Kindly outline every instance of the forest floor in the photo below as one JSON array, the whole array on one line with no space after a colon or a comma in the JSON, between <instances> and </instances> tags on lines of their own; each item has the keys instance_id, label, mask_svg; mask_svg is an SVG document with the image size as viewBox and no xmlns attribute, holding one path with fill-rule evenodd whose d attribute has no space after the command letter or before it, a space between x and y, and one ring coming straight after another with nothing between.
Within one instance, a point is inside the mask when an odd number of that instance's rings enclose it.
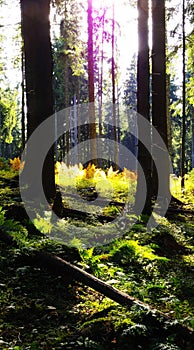
<instances>
[{"instance_id":1,"label":"forest floor","mask_svg":"<svg viewBox=\"0 0 194 350\"><path fill-rule=\"evenodd\" d=\"M45 234L40 232L27 221L21 206L21 201L18 184L18 177L6 171L0 171L0 230L12 236L17 242L17 247L0 242L0 349L5 350L55 350L66 349L127 350L193 350L194 338L194 222L193 213L188 211L168 212L166 218L161 219L156 229L150 232L146 231L143 219L134 224L124 237L119 238L108 244L87 249L69 248L63 244L50 239ZM165 317L136 305L129 308L120 305L85 285L71 280L69 275L65 280L57 272L51 275L48 271L40 267L32 266L25 262L24 254L30 254L34 249L52 253L80 267L84 270L126 293L140 300L152 308L164 313Z\"/></svg>"}]
</instances>

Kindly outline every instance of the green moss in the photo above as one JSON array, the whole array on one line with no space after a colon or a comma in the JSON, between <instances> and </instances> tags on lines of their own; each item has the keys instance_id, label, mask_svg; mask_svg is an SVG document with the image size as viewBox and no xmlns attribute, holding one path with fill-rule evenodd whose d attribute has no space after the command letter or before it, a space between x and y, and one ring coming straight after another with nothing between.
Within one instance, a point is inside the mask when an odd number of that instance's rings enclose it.
<instances>
[{"instance_id":1,"label":"green moss","mask_svg":"<svg viewBox=\"0 0 194 350\"><path fill-rule=\"evenodd\" d=\"M127 264L132 261L134 260L138 260L139 262L143 259L152 260L168 260L165 258L160 257L153 253L153 249L149 246L141 246L138 241L134 240L127 240L129 241L124 241L117 245L117 243L114 247L110 253L112 257L113 261L117 262L118 263Z\"/></svg>"}]
</instances>

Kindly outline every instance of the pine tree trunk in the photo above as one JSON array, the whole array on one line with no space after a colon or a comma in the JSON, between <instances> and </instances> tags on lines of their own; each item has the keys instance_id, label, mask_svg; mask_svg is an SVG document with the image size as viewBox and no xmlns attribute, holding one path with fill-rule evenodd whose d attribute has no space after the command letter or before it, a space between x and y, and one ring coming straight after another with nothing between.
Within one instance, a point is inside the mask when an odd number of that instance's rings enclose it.
<instances>
[{"instance_id":1,"label":"pine tree trunk","mask_svg":"<svg viewBox=\"0 0 194 350\"><path fill-rule=\"evenodd\" d=\"M112 9L113 14L112 23L112 64L111 68L112 80L112 95L113 121L113 127L114 147L114 156L115 168L117 171L119 167L118 162L119 164L118 153L118 142L117 127L116 108L116 91L115 72L115 17L114 4L113 2Z\"/></svg>"},{"instance_id":2,"label":"pine tree trunk","mask_svg":"<svg viewBox=\"0 0 194 350\"><path fill-rule=\"evenodd\" d=\"M149 55L148 30L148 0L138 0L138 33L139 43L138 52L137 75L137 112L142 116L150 123L150 78ZM140 176L140 164L142 168L145 176L147 188L147 193L145 205L143 210L143 214L150 215L151 213L151 176L152 170L151 147L151 135L149 126L145 131L145 127L138 122L138 179L136 195L136 208L140 207L142 199L142 186L144 186L142 176ZM148 150L140 141L142 138L145 139L148 146Z\"/></svg>"},{"instance_id":3,"label":"pine tree trunk","mask_svg":"<svg viewBox=\"0 0 194 350\"><path fill-rule=\"evenodd\" d=\"M168 128L166 108L167 103L166 92L166 39L165 16L165 0L152 0L152 39L153 43L152 50L152 123L153 125L159 133L165 144L168 149ZM162 191L164 199L169 196L169 165L166 154L165 148L162 155L162 151L158 145L158 139L153 139L153 158L159 158L160 165L162 162L162 168L164 169L162 185L163 189ZM158 176L156 167L154 165L153 170L153 182L154 196L157 196L158 190Z\"/></svg>"},{"instance_id":4,"label":"pine tree trunk","mask_svg":"<svg viewBox=\"0 0 194 350\"><path fill-rule=\"evenodd\" d=\"M101 42L101 49L100 66L100 79L99 86L100 84L99 92L100 96L99 97L99 105L100 103L99 110L99 135L101 136L103 135L102 118L102 113L103 95L103 82L104 64L104 39L105 21L105 8L103 13L102 20L102 25Z\"/></svg>"},{"instance_id":5,"label":"pine tree trunk","mask_svg":"<svg viewBox=\"0 0 194 350\"><path fill-rule=\"evenodd\" d=\"M186 45L185 26L185 0L183 0L182 11L182 26L183 46L182 58L183 62L183 73L182 92L182 141L181 160L181 188L184 189L185 185L185 177L186 171L185 166L185 162L186 142Z\"/></svg>"},{"instance_id":6,"label":"pine tree trunk","mask_svg":"<svg viewBox=\"0 0 194 350\"><path fill-rule=\"evenodd\" d=\"M93 141L93 146L90 152L92 159L92 163L96 164L97 156L96 134L95 115L95 108L94 104L95 100L94 87L94 65L93 44L93 19L92 15L93 9L93 4L92 0L88 0L88 82L89 102L89 106L90 122L89 129L90 137Z\"/></svg>"},{"instance_id":7,"label":"pine tree trunk","mask_svg":"<svg viewBox=\"0 0 194 350\"><path fill-rule=\"evenodd\" d=\"M23 46L22 48L21 62L22 80L21 86L22 90L22 107L21 105L22 111L21 121L22 137L22 151L24 150L26 141L25 131L26 127L25 122L25 79L24 62L24 57Z\"/></svg>"},{"instance_id":8,"label":"pine tree trunk","mask_svg":"<svg viewBox=\"0 0 194 350\"><path fill-rule=\"evenodd\" d=\"M67 36L68 38L67 31L67 1L65 1L64 6L64 14L65 18L61 20L60 27L60 34L61 36L64 40L64 53L63 57L64 73L64 85L65 101L64 99L65 104L65 108L67 108L70 106L69 99L69 65L68 54L65 53L68 48L67 41ZM63 142L62 149L62 154L64 159L65 156L67 166L71 165L70 164L69 154L70 148L70 120L68 120L67 123L68 125L66 126L67 130L65 134L62 138L62 144Z\"/></svg>"},{"instance_id":9,"label":"pine tree trunk","mask_svg":"<svg viewBox=\"0 0 194 350\"><path fill-rule=\"evenodd\" d=\"M21 0L22 29L24 42L25 64L26 91L27 97L27 135L28 139L42 122L53 114L52 76L53 69L52 62L52 57L50 37L50 24L49 20L50 8L50 0L42 0L38 1L28 0ZM46 198L50 201L55 195L54 159L54 145L48 152L43 168L42 179L43 186ZM33 172L33 176L29 173L29 178L30 180L29 187L34 181L33 186L34 192L36 192L36 166L33 170L30 166L31 160L28 156L25 166L29 166L27 171ZM54 121L52 130L45 130L45 138L47 137L47 133L54 133ZM40 184L37 184L37 193L33 195L39 196L39 190ZM36 153L38 157L40 145L37 145Z\"/></svg>"}]
</instances>

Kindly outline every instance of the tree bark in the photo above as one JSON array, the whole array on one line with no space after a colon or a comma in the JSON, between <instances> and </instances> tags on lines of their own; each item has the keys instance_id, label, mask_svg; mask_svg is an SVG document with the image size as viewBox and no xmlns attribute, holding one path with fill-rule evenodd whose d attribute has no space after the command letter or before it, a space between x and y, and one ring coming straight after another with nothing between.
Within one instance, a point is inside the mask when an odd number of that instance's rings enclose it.
<instances>
[{"instance_id":1,"label":"tree bark","mask_svg":"<svg viewBox=\"0 0 194 350\"><path fill-rule=\"evenodd\" d=\"M149 35L148 30L148 15L149 11L148 4L148 0L138 0L138 37L139 41L138 46L137 78L137 112L145 118L150 123L150 77L149 54L149 46L148 39ZM146 179L147 189L147 193L145 205L142 213L147 215L151 215L151 181L152 169L151 146L151 135L149 126L147 130L138 122L138 168L141 164ZM138 208L142 200L142 180L139 169L138 170L138 179L136 195L136 207ZM146 132L146 140L148 148L143 145L140 140L145 137Z\"/></svg>"},{"instance_id":2,"label":"tree bark","mask_svg":"<svg viewBox=\"0 0 194 350\"><path fill-rule=\"evenodd\" d=\"M118 138L117 127L116 108L116 89L115 70L115 13L114 2L112 5L112 50L111 70L112 80L112 101L113 125L114 147L114 157L115 157L114 161L115 165L115 169L118 170L119 168L119 164L118 145Z\"/></svg>"},{"instance_id":3,"label":"tree bark","mask_svg":"<svg viewBox=\"0 0 194 350\"><path fill-rule=\"evenodd\" d=\"M69 70L70 64L68 58L68 54L64 53L68 50L67 40L68 36L67 29L67 3L65 0L64 9L64 14L65 18L61 20L60 27L60 34L63 39L64 39L64 52L63 56L62 57L62 62L64 69L64 106L66 109L70 106L69 89ZM62 158L64 158L65 156L66 161L66 165L69 166L70 164L69 154L70 148L70 132L71 132L69 127L70 125L70 120L68 120L68 125L66 126L67 130L65 134L65 135L62 136L62 144L63 142L62 149Z\"/></svg>"},{"instance_id":4,"label":"tree bark","mask_svg":"<svg viewBox=\"0 0 194 350\"><path fill-rule=\"evenodd\" d=\"M50 0L42 0L38 1L28 0L21 0L22 31L24 42L25 66L26 89L27 103L27 138L29 138L37 127L47 118L53 114L52 74L53 70L50 36L50 24L49 20L50 8ZM46 198L50 201L54 197L55 193L54 162L54 144L48 152L43 168L42 181ZM29 176L30 182L34 181L33 187L36 188L36 169L31 169L30 164L31 160L27 155L26 163L29 173L33 171L33 177ZM47 137L47 133L49 132L54 134L54 119L53 122L53 130L45 130L45 138ZM38 156L41 145L37 145L36 155Z\"/></svg>"},{"instance_id":5,"label":"tree bark","mask_svg":"<svg viewBox=\"0 0 194 350\"><path fill-rule=\"evenodd\" d=\"M88 53L88 83L89 103L89 107L90 121L89 128L90 138L93 139L93 146L90 152L92 159L92 163L96 164L97 156L96 134L95 113L95 108L94 101L95 103L94 82L94 65L93 44L93 19L92 15L93 9L93 2L92 0L88 0Z\"/></svg>"},{"instance_id":6,"label":"tree bark","mask_svg":"<svg viewBox=\"0 0 194 350\"><path fill-rule=\"evenodd\" d=\"M182 135L181 160L181 188L184 189L185 185L185 176L186 172L185 165L186 142L186 56L186 44L185 25L185 0L181 0L183 1L182 6L182 30L183 42L182 57L183 65L182 70L183 70L182 95Z\"/></svg>"},{"instance_id":7,"label":"tree bark","mask_svg":"<svg viewBox=\"0 0 194 350\"><path fill-rule=\"evenodd\" d=\"M153 43L152 48L152 121L154 126L158 131L167 146L168 146L167 129L166 104L166 39L165 16L165 0L152 0L152 39Z\"/></svg>"},{"instance_id":8,"label":"tree bark","mask_svg":"<svg viewBox=\"0 0 194 350\"><path fill-rule=\"evenodd\" d=\"M21 84L22 94L22 107L21 105L22 111L21 120L22 138L22 151L24 151L26 142L26 133L25 116L25 80L24 63L24 58L23 45L22 47L21 62L22 80Z\"/></svg>"},{"instance_id":9,"label":"tree bark","mask_svg":"<svg viewBox=\"0 0 194 350\"><path fill-rule=\"evenodd\" d=\"M152 0L152 68L152 123L160 135L168 150L168 128L166 108L167 103L166 102L167 98L166 97L166 39L165 16L165 0ZM157 158L159 153L159 160L162 165L163 169L165 169L162 186L163 186L163 193L164 199L169 197L169 163L166 162L167 158L168 157L162 156L161 149L159 150L158 144L158 140L153 138L152 142L153 144L153 158ZM156 167L154 165L153 170L153 184L154 196L157 196L158 190L158 176ZM167 151L163 149L164 153Z\"/></svg>"}]
</instances>

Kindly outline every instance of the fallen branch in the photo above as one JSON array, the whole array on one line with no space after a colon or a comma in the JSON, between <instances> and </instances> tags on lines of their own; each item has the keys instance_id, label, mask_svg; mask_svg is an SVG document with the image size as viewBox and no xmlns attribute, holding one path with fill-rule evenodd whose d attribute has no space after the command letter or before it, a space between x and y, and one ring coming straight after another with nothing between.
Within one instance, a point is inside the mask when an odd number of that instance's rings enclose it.
<instances>
[{"instance_id":1,"label":"fallen branch","mask_svg":"<svg viewBox=\"0 0 194 350\"><path fill-rule=\"evenodd\" d=\"M139 300L135 298L130 296L105 282L90 274L78 267L64 260L59 257L49 253L37 251L32 251L34 252L27 255L22 256L22 261L29 265L44 268L52 274L62 276L68 281L71 279L82 283L93 289L114 301L129 308L135 305L139 306L144 309L148 311L151 317L162 316L165 321L173 320L169 316L162 312L158 310L153 308ZM9 235L1 230L0 231L0 240L10 246L18 247L17 241L15 240ZM191 331L188 327L180 326L183 330L190 332Z\"/></svg>"},{"instance_id":2,"label":"fallen branch","mask_svg":"<svg viewBox=\"0 0 194 350\"><path fill-rule=\"evenodd\" d=\"M34 258L37 264L49 270L56 271L54 272L64 277L71 276L75 280L81 282L113 300L118 303L130 307L133 305L138 305L144 308L150 310L149 306L138 300L120 291L114 287L92 275L83 270L78 267L73 265L66 261L54 255L47 253L36 252L34 255Z\"/></svg>"},{"instance_id":3,"label":"fallen branch","mask_svg":"<svg viewBox=\"0 0 194 350\"><path fill-rule=\"evenodd\" d=\"M22 261L27 264L33 266L43 267L51 273L55 275L59 275L65 278L67 282L72 279L83 283L118 303L126 306L130 309L133 305L137 305L148 311L147 316L153 318L155 324L156 320L156 317L163 317L163 322L167 321L168 322L173 320L170 317L158 310L152 308L141 301L126 294L122 292L108 284L93 276L79 268L64 260L54 255L43 252L35 251L31 254L22 256ZM192 330L185 326L178 323L175 324L173 330L173 334L176 333L183 339L187 342L193 343L193 334ZM18 247L17 242L11 236L0 230L0 240L11 246ZM190 347L186 349L191 349Z\"/></svg>"},{"instance_id":4,"label":"fallen branch","mask_svg":"<svg viewBox=\"0 0 194 350\"><path fill-rule=\"evenodd\" d=\"M130 308L134 305L137 305L145 309L154 313L157 313L166 318L169 318L164 314L154 309L152 309L147 305L141 301L135 298L130 296L105 282L90 274L78 267L52 254L44 252L37 251L33 251L33 254L23 256L27 264L44 268L53 274L72 279L83 283L116 302L122 305L124 305ZM9 245L16 247L18 246L16 241L9 235L0 230L0 240Z\"/></svg>"}]
</instances>

